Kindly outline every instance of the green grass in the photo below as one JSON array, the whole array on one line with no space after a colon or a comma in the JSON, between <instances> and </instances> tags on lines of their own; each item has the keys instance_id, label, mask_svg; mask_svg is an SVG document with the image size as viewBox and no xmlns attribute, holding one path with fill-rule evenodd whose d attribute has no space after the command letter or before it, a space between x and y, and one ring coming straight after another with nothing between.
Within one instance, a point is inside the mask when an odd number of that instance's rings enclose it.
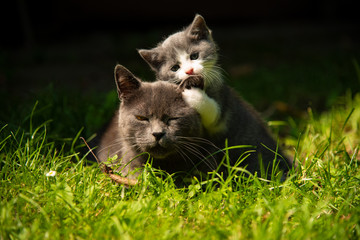
<instances>
[{"instance_id":1,"label":"green grass","mask_svg":"<svg viewBox=\"0 0 360 240\"><path fill-rule=\"evenodd\" d=\"M309 109L306 118L300 121L289 121L292 134L283 140L292 147L290 151L300 166L289 179L282 183L276 182L267 182L255 176L247 178L235 174L224 180L216 176L211 180L218 183L216 188L211 182L203 182L194 178L189 186L181 188L176 187L171 177L147 166L137 186L129 188L115 184L94 165L87 164L84 155L79 153L83 146L79 138L84 132L79 124L76 136L68 136L64 126L58 126L59 119L49 120L53 116L73 116L68 122L75 124L78 120L73 112L56 114L44 103L38 103L28 115L24 117L20 128L14 125L2 123L0 134L1 185L0 226L0 239L360 239L360 172L359 168L360 154L360 94L353 96L348 94L337 101L338 104L329 111L321 114L314 113ZM51 170L57 171L53 178L45 175ZM92 113L84 119L97 114ZM111 98L111 94L102 99ZM53 103L60 103L54 98ZM44 121L44 116L50 118ZM67 101L62 100L64 106Z\"/></svg>"}]
</instances>

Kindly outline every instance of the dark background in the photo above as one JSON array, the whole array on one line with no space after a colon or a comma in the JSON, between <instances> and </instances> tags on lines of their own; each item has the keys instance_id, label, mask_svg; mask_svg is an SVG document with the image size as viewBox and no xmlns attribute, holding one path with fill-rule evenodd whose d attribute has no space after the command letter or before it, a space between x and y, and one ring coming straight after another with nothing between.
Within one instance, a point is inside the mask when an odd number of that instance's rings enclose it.
<instances>
[{"instance_id":1,"label":"dark background","mask_svg":"<svg viewBox=\"0 0 360 240\"><path fill-rule=\"evenodd\" d=\"M152 1L76 0L33 1L18 0L1 2L0 75L0 89L2 104L2 121L8 121L9 114L34 101L46 92L68 94L70 99L74 96L92 104L103 99L94 100L94 96L105 94L114 89L113 70L116 63L123 64L140 77L153 81L153 74L143 60L137 54L136 49L153 47L166 36L183 28L191 23L196 13L201 14L207 22L220 49L220 64L227 73L227 83L237 89L241 95L251 103L268 118L301 117L309 106L319 111L327 110L337 99L348 91L354 94L360 90L360 77L356 71L356 67L360 61L359 47L360 43L360 12L355 1L325 0L301 0L288 1L282 0L232 1L228 0L206 1Z\"/></svg>"}]
</instances>

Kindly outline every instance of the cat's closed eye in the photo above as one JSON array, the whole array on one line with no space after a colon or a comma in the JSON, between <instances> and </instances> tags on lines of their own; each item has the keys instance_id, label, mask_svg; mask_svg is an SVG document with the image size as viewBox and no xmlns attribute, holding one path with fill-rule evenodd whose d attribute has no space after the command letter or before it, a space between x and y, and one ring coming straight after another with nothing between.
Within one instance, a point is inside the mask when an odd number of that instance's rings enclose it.
<instances>
[{"instance_id":1,"label":"cat's closed eye","mask_svg":"<svg viewBox=\"0 0 360 240\"><path fill-rule=\"evenodd\" d=\"M137 120L142 121L148 121L150 120L146 117L139 115L137 115L135 116Z\"/></svg>"},{"instance_id":2,"label":"cat's closed eye","mask_svg":"<svg viewBox=\"0 0 360 240\"><path fill-rule=\"evenodd\" d=\"M199 56L199 53L197 52L195 52L191 54L190 57L191 60L197 60Z\"/></svg>"},{"instance_id":3,"label":"cat's closed eye","mask_svg":"<svg viewBox=\"0 0 360 240\"><path fill-rule=\"evenodd\" d=\"M170 117L166 115L162 117L162 121L167 124L170 124L170 122L176 120L180 118L178 117Z\"/></svg>"},{"instance_id":4,"label":"cat's closed eye","mask_svg":"<svg viewBox=\"0 0 360 240\"><path fill-rule=\"evenodd\" d=\"M180 118L176 117L172 117L174 118L168 118L167 120L167 124L168 124L172 121L178 120Z\"/></svg>"},{"instance_id":5,"label":"cat's closed eye","mask_svg":"<svg viewBox=\"0 0 360 240\"><path fill-rule=\"evenodd\" d=\"M171 69L174 73L175 72L181 67L177 64L173 66L172 65Z\"/></svg>"}]
</instances>

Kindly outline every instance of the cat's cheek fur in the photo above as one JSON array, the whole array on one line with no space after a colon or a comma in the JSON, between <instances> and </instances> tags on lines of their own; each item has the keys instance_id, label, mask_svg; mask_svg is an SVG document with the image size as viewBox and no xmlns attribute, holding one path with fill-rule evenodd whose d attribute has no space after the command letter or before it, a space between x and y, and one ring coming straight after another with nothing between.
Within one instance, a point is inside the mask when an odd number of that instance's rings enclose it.
<instances>
[{"instance_id":1,"label":"cat's cheek fur","mask_svg":"<svg viewBox=\"0 0 360 240\"><path fill-rule=\"evenodd\" d=\"M203 90L197 88L194 88L190 89L185 89L183 93L182 92L183 98L188 105L193 108L200 114L202 123L205 128L211 133L217 132L216 128L215 127L220 117L221 111L220 113L220 108L216 101L208 96Z\"/></svg>"},{"instance_id":2,"label":"cat's cheek fur","mask_svg":"<svg viewBox=\"0 0 360 240\"><path fill-rule=\"evenodd\" d=\"M192 75L192 74L199 75L203 72L203 60L190 60L189 57L189 53L185 52L182 52L178 57L178 62L180 62L180 64L181 68L177 72L176 77L182 80L188 79L189 75L187 72L192 69L193 73L189 74Z\"/></svg>"}]
</instances>

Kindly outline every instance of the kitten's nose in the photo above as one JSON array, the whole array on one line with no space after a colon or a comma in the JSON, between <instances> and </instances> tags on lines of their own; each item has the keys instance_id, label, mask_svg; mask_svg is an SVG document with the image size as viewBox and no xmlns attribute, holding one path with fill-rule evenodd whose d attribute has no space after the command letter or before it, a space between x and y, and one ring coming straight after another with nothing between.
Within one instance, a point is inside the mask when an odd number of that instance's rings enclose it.
<instances>
[{"instance_id":1,"label":"kitten's nose","mask_svg":"<svg viewBox=\"0 0 360 240\"><path fill-rule=\"evenodd\" d=\"M193 68L190 69L185 72L185 73L189 75L193 75L194 73L194 72Z\"/></svg>"},{"instance_id":2,"label":"kitten's nose","mask_svg":"<svg viewBox=\"0 0 360 240\"><path fill-rule=\"evenodd\" d=\"M159 141L165 134L165 132L154 132L151 134L155 137L156 141Z\"/></svg>"}]
</instances>

